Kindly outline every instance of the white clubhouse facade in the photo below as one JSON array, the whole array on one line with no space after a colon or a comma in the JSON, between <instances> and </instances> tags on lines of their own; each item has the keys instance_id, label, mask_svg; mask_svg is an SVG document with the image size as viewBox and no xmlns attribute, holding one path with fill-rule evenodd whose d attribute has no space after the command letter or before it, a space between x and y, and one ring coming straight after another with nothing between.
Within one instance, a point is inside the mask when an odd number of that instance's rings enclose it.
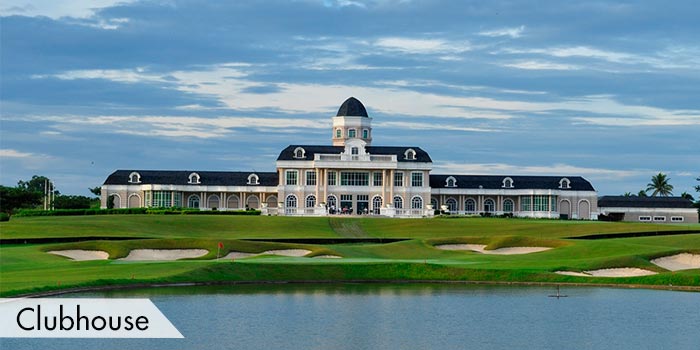
<instances>
[{"instance_id":1,"label":"white clubhouse facade","mask_svg":"<svg viewBox=\"0 0 700 350\"><path fill-rule=\"evenodd\" d=\"M473 215L510 215L522 217L579 219L598 219L597 194L591 183L579 176L462 175L456 174L431 174L432 160L426 151L417 146L372 146L372 120L359 100L351 97L344 102L333 119L331 145L291 145L282 150L276 162L276 172L244 172L117 170L108 177L102 187L101 200L103 209L111 199L117 208L145 207L177 207L224 210L260 209L264 215L296 215L317 216L343 214L354 215L378 215L390 217L430 217L438 210L450 214Z\"/></svg>"}]
</instances>

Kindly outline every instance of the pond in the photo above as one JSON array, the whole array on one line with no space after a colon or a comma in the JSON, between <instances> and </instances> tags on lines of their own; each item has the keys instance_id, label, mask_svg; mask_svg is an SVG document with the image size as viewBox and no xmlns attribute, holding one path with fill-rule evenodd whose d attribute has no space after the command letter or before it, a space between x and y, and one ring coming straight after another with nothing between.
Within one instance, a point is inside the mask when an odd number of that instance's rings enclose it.
<instances>
[{"instance_id":1,"label":"pond","mask_svg":"<svg viewBox=\"0 0 700 350\"><path fill-rule=\"evenodd\" d=\"M388 285L366 284L332 284L328 285L248 285L162 288L75 294L67 297L150 298L181 332L186 339L1 339L2 349L264 349L510 349L517 348L542 349L700 349L700 293L584 287L565 287L561 292L569 297L560 299L547 297L557 291L553 287L493 286L450 284L410 284Z\"/></svg>"}]
</instances>

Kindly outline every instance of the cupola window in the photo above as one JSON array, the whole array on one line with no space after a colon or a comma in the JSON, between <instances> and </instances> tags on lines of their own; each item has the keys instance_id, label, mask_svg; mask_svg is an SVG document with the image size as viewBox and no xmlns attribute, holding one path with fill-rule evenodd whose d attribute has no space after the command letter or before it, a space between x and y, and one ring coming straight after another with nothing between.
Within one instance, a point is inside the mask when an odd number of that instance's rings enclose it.
<instances>
[{"instance_id":1,"label":"cupola window","mask_svg":"<svg viewBox=\"0 0 700 350\"><path fill-rule=\"evenodd\" d=\"M354 129L349 129L348 132L348 137L351 138L356 138L356 130Z\"/></svg>"},{"instance_id":2,"label":"cupola window","mask_svg":"<svg viewBox=\"0 0 700 350\"><path fill-rule=\"evenodd\" d=\"M342 130L340 129L336 129L335 136L337 138L341 138L342 136Z\"/></svg>"}]
</instances>

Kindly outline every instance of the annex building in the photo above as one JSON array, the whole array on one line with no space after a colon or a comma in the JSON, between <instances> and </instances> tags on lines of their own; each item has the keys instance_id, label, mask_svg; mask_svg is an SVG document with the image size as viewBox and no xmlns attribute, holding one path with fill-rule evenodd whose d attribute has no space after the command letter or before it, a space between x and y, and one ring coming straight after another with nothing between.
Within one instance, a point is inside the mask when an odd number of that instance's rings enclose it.
<instances>
[{"instance_id":1,"label":"annex building","mask_svg":"<svg viewBox=\"0 0 700 350\"><path fill-rule=\"evenodd\" d=\"M354 215L380 215L390 217L431 217L437 209L451 214L496 215L507 214L522 217L579 219L597 219L599 213L596 192L590 182L579 176L519 176L514 174L492 175L432 174L432 159L426 151L417 146L373 146L372 120L361 102L352 97L345 100L332 120L331 143L326 145L290 145L281 151L276 162L276 172L253 172L118 170L109 175L102 187L101 204L104 209L110 199L116 208L143 207L184 207L205 210L229 210L260 209L264 215L299 215L316 216L341 214Z\"/></svg>"}]
</instances>

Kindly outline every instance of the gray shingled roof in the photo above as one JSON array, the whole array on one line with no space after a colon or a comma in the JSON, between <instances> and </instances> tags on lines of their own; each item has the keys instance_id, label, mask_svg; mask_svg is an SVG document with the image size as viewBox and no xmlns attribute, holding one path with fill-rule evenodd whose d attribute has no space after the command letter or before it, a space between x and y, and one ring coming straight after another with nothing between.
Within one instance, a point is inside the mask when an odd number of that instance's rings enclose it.
<instances>
[{"instance_id":1,"label":"gray shingled roof","mask_svg":"<svg viewBox=\"0 0 700 350\"><path fill-rule=\"evenodd\" d=\"M340 107L337 113L337 116L355 116L368 117L368 115L365 107L360 101L353 97L349 97L351 98L346 99Z\"/></svg>"},{"instance_id":2,"label":"gray shingled roof","mask_svg":"<svg viewBox=\"0 0 700 350\"><path fill-rule=\"evenodd\" d=\"M579 176L528 176L506 175L452 175L430 174L430 186L433 188L451 188L446 186L447 178L451 176L456 179L456 188L482 189L502 189L504 179L509 176L513 181L513 189L559 189L561 179L566 178L570 180L570 188L560 190L583 191L595 191L590 182Z\"/></svg>"},{"instance_id":3,"label":"gray shingled roof","mask_svg":"<svg viewBox=\"0 0 700 350\"><path fill-rule=\"evenodd\" d=\"M104 183L106 185L129 185L129 175L133 172L139 173L142 184L161 184L190 185L189 180L189 175L194 172L200 176L200 185L231 186L252 186L247 184L249 175L255 173L259 178L259 186L278 186L278 172L234 172L212 171L178 171L156 170L117 170L108 176Z\"/></svg>"},{"instance_id":4,"label":"gray shingled roof","mask_svg":"<svg viewBox=\"0 0 700 350\"><path fill-rule=\"evenodd\" d=\"M342 146L305 145L304 145L291 145L282 150L277 160L313 160L316 153L327 154L339 154L344 152L345 148ZM374 146L365 147L366 152L372 155L396 155L399 162L433 162L427 152L418 147L396 147ZM405 159L405 152L409 149L413 149L416 153L416 160L411 160ZM294 158L294 150L299 147L303 148L305 152L305 158Z\"/></svg>"},{"instance_id":5,"label":"gray shingled roof","mask_svg":"<svg viewBox=\"0 0 700 350\"><path fill-rule=\"evenodd\" d=\"M598 203L598 207L619 208L694 208L693 204L690 200L679 197L650 197L628 196L604 196L599 198Z\"/></svg>"}]
</instances>

